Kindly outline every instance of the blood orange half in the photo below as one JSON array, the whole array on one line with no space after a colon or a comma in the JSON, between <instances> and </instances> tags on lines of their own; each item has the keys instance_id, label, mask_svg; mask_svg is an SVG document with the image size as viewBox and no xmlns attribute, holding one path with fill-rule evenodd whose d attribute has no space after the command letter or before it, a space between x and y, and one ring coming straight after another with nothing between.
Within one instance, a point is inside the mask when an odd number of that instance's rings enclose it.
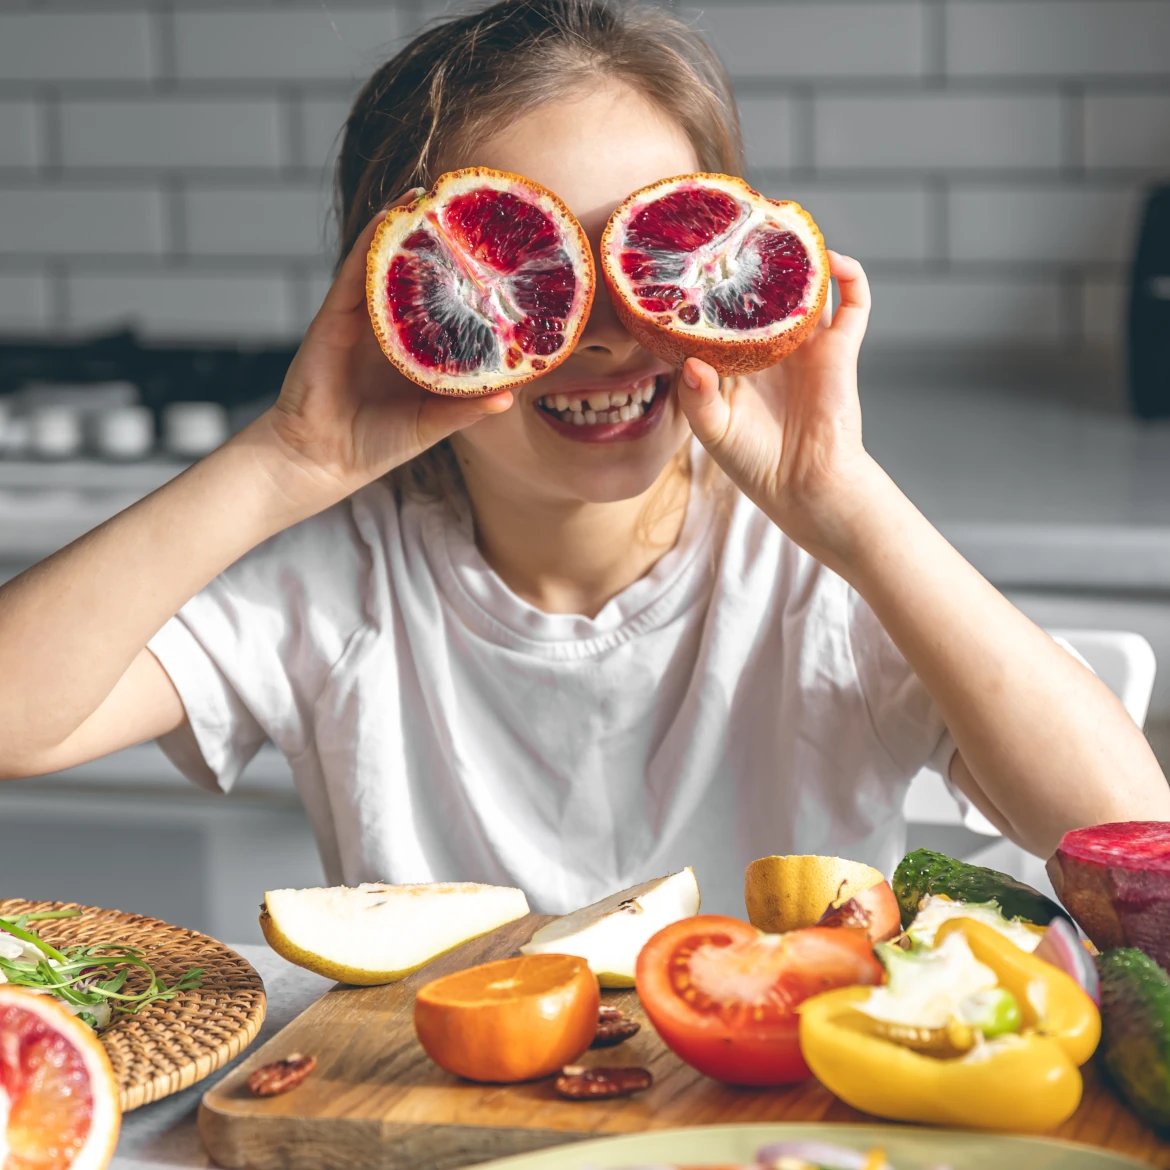
<instances>
[{"instance_id":1,"label":"blood orange half","mask_svg":"<svg viewBox=\"0 0 1170 1170\"><path fill-rule=\"evenodd\" d=\"M442 174L430 192L408 205L392 210L378 229L367 259L367 300L372 321L385 355L407 376L428 390L449 395L478 395L518 386L555 367L570 354L591 308L595 279L592 255L581 225L558 197L535 182L517 175L478 167Z\"/></svg>"},{"instance_id":2,"label":"blood orange half","mask_svg":"<svg viewBox=\"0 0 1170 1170\"><path fill-rule=\"evenodd\" d=\"M779 362L802 342L823 311L829 286L829 265L822 234L809 214L795 202L769 200L738 178L717 174L696 174L661 180L632 194L611 216L601 241L602 270L617 312L630 332L645 348L678 366L690 355L710 363L720 375L745 374Z\"/></svg>"},{"instance_id":3,"label":"blood orange half","mask_svg":"<svg viewBox=\"0 0 1170 1170\"><path fill-rule=\"evenodd\" d=\"M0 986L0 1166L7 1170L102 1170L111 1159L120 1129L119 1095L109 1060L95 1032L51 998L17 988Z\"/></svg>"}]
</instances>

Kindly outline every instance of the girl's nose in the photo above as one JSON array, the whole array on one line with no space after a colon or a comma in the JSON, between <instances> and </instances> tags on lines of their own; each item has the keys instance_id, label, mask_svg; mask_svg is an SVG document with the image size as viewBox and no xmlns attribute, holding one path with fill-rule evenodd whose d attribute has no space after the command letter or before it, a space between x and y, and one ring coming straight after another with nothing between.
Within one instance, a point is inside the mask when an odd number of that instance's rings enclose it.
<instances>
[{"instance_id":1,"label":"girl's nose","mask_svg":"<svg viewBox=\"0 0 1170 1170\"><path fill-rule=\"evenodd\" d=\"M625 364L640 348L636 341L620 321L604 283L599 280L590 314L573 352L612 360L619 365Z\"/></svg>"}]
</instances>

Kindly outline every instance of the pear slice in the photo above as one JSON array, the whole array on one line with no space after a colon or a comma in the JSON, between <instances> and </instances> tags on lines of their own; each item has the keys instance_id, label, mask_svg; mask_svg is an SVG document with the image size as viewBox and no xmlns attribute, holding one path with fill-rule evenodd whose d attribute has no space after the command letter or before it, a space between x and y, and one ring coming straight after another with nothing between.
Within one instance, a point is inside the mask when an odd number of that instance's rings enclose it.
<instances>
[{"instance_id":1,"label":"pear slice","mask_svg":"<svg viewBox=\"0 0 1170 1170\"><path fill-rule=\"evenodd\" d=\"M397 981L452 949L530 913L522 890L470 883L405 884L366 883L355 887L268 890L260 916L260 926L271 948L292 963L346 984L373 985Z\"/></svg>"},{"instance_id":2,"label":"pear slice","mask_svg":"<svg viewBox=\"0 0 1170 1170\"><path fill-rule=\"evenodd\" d=\"M554 953L574 955L586 959L603 988L634 987L636 961L643 946L657 932L673 922L697 914L700 904L700 893L693 869L688 867L682 871L634 886L562 917L535 932L530 941L519 949L523 954Z\"/></svg>"}]
</instances>

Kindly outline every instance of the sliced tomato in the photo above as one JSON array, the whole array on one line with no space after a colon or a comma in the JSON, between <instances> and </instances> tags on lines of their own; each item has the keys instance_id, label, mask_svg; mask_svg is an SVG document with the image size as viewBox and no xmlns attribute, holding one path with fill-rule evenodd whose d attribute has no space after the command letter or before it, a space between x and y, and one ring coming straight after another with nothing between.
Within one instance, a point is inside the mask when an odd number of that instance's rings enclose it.
<instances>
[{"instance_id":1,"label":"sliced tomato","mask_svg":"<svg viewBox=\"0 0 1170 1170\"><path fill-rule=\"evenodd\" d=\"M812 994L843 986L880 983L882 970L863 931L816 927L775 935L764 934L746 922L725 916L701 915L675 922L653 936L641 951L636 966L636 987L643 1006L665 1043L682 1059L711 1078L737 1085L777 1085L803 1080L811 1074L800 1053L796 1007Z\"/></svg>"}]
</instances>

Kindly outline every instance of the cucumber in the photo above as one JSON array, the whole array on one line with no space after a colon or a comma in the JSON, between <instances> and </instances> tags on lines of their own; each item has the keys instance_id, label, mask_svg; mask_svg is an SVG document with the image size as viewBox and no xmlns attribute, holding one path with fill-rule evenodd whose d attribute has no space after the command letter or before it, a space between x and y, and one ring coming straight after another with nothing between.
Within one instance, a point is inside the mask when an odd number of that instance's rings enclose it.
<instances>
[{"instance_id":1,"label":"cucumber","mask_svg":"<svg viewBox=\"0 0 1170 1170\"><path fill-rule=\"evenodd\" d=\"M1122 1097L1143 1120L1156 1127L1170 1127L1170 976L1154 960L1135 948L1118 948L1099 956L1097 962L1101 985L1102 1036L1100 1051L1104 1064Z\"/></svg>"},{"instance_id":2,"label":"cucumber","mask_svg":"<svg viewBox=\"0 0 1170 1170\"><path fill-rule=\"evenodd\" d=\"M944 895L955 901L980 903L995 900L1005 918L1016 918L1043 926L1056 917L1069 917L1059 905L1036 890L1004 873L988 868L969 864L926 849L918 849L906 855L896 869L892 884L900 909L903 929L912 922L924 898L930 895Z\"/></svg>"}]
</instances>

